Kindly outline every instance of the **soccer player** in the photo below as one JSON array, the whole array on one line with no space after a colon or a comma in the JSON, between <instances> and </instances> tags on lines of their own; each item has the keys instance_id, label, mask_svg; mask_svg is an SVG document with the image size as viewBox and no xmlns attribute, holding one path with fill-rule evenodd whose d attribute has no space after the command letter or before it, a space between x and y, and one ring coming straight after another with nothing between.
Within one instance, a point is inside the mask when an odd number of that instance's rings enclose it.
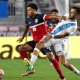
<instances>
[{"instance_id":1,"label":"soccer player","mask_svg":"<svg viewBox=\"0 0 80 80\"><path fill-rule=\"evenodd\" d=\"M55 39L53 42L54 49L56 53L60 58L61 61L64 66L78 75L80 75L80 71L73 66L73 65L68 63L66 59L64 53L66 52L62 51L65 49L63 48L65 37L72 35L72 33L73 35L75 31L80 29L79 28L78 26L77 28L77 17L78 17L80 13L80 9L77 7L72 7L69 15L69 18L65 20L73 23L75 23L74 27L70 24L71 25L69 28L69 23L67 28L65 25L63 25L62 28L57 28L50 33L54 35L54 39ZM60 32L56 30L60 29L61 32ZM64 38L61 40L59 40L59 38ZM51 43L47 44L49 43L45 44L47 46ZM62 23L64 24L64 22ZM48 37L50 37L49 35ZM67 26L67 23L66 24ZM66 28L66 29L65 30L65 28ZM59 33L56 33L57 32ZM56 34L56 35L55 36L55 34ZM57 39L57 40L56 41L56 39ZM55 41L55 42L54 43L54 41ZM55 45L54 46L54 44L55 44Z\"/></svg>"},{"instance_id":2,"label":"soccer player","mask_svg":"<svg viewBox=\"0 0 80 80\"><path fill-rule=\"evenodd\" d=\"M53 19L52 19L48 21L47 20L48 32L51 32L61 20L60 20L57 18ZM50 14L53 16L58 16L58 10L56 9L52 9L54 10L51 10ZM54 56L59 63L59 58L55 53L55 56Z\"/></svg>"},{"instance_id":3,"label":"soccer player","mask_svg":"<svg viewBox=\"0 0 80 80\"><path fill-rule=\"evenodd\" d=\"M27 58L28 58L27 52L30 51L28 52L33 51L34 48L36 44L39 40L43 38L43 36L47 34L47 28L45 24L45 20L49 20L53 18L53 16L50 16L41 14L37 14L37 10L38 8L36 4L32 3L30 4L29 4L27 8L27 12L28 18L26 20L26 25L24 31L24 32L21 38L18 39L19 42L22 42L28 30L30 29L31 32L33 37L33 40L26 43L19 47L19 52L22 59ZM51 61L59 75L61 79L64 79L64 76L56 59L53 59ZM26 75L34 73L35 71L33 67L32 67L28 68L29 73L28 71L28 73L26 72L22 75ZM47 54L52 56L52 59L53 57L51 54L51 53L50 49L45 48L44 47L42 51L41 49L42 52L47 53ZM33 62L34 63L37 58L35 55L34 56L33 54L31 59Z\"/></svg>"},{"instance_id":4,"label":"soccer player","mask_svg":"<svg viewBox=\"0 0 80 80\"><path fill-rule=\"evenodd\" d=\"M69 64L65 57L64 52L65 54L63 46L64 44L64 40L70 36L70 35L74 34L74 33L77 29L77 20L76 22L78 15L79 17L80 11L80 9L77 7L72 7L70 12L69 17L70 18L66 19L67 20L59 23L58 24L56 27L50 34L46 35L46 37L45 37L37 43L35 48L33 52L33 54L38 54L40 48L41 50L42 47L46 47L53 46L54 49L56 53L59 57L61 61L64 66L78 75L80 75L80 71L71 64ZM30 62L32 65L31 61Z\"/></svg>"},{"instance_id":5,"label":"soccer player","mask_svg":"<svg viewBox=\"0 0 80 80\"><path fill-rule=\"evenodd\" d=\"M52 19L48 21L47 20L48 32L51 32L59 22L60 21L56 18L54 19ZM50 14L53 16L58 16L58 10L56 9L52 9L54 10L51 10Z\"/></svg>"}]
</instances>

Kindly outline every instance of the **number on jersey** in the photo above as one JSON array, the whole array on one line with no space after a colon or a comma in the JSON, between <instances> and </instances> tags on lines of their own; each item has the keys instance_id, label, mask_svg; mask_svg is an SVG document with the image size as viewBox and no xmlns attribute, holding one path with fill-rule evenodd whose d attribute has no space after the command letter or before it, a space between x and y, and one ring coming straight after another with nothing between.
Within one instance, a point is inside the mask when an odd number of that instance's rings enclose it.
<instances>
[{"instance_id":1,"label":"number on jersey","mask_svg":"<svg viewBox=\"0 0 80 80\"><path fill-rule=\"evenodd\" d=\"M33 28L33 31L36 31L36 28Z\"/></svg>"}]
</instances>

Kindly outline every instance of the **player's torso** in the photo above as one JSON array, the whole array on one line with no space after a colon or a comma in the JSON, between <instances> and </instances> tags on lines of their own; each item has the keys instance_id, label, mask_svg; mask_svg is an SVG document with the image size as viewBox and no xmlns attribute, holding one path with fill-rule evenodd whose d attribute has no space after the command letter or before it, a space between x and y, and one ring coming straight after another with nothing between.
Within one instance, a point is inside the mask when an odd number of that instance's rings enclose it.
<instances>
[{"instance_id":1,"label":"player's torso","mask_svg":"<svg viewBox=\"0 0 80 80\"><path fill-rule=\"evenodd\" d=\"M29 18L28 21L28 26L30 26L29 29L31 30L33 37L33 39L36 41L40 41L38 40L42 39L42 38L46 33L47 35L47 28L43 19L43 16L40 14L35 14L37 15L33 18Z\"/></svg>"},{"instance_id":2,"label":"player's torso","mask_svg":"<svg viewBox=\"0 0 80 80\"><path fill-rule=\"evenodd\" d=\"M65 21L61 22L57 25L56 28L54 29L54 33L55 35L60 35L60 34L63 34L68 31L69 28L71 27L73 31L73 28L75 28L75 32L77 28L77 26L70 26L74 24L68 24L67 22L69 22L69 21L66 21L66 24L65 24ZM67 40L68 37L71 35L71 34L68 36L60 39L54 39L55 40L55 44L56 42L64 42L65 40ZM77 25L77 22L73 22L73 23L76 23L76 25ZM61 24L64 24L61 26ZM71 33L74 34L74 32L73 33L71 32ZM60 26L59 25L60 25Z\"/></svg>"}]
</instances>

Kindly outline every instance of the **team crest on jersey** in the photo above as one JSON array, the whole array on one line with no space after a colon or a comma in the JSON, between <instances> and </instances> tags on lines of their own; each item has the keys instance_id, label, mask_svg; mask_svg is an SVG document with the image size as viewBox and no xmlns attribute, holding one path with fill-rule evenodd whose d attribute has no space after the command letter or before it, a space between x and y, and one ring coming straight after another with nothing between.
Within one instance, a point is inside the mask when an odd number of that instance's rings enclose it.
<instances>
[{"instance_id":1,"label":"team crest on jersey","mask_svg":"<svg viewBox=\"0 0 80 80\"><path fill-rule=\"evenodd\" d=\"M31 24L31 22L28 23Z\"/></svg>"},{"instance_id":2,"label":"team crest on jersey","mask_svg":"<svg viewBox=\"0 0 80 80\"><path fill-rule=\"evenodd\" d=\"M38 23L38 19L35 19L35 23Z\"/></svg>"}]
</instances>

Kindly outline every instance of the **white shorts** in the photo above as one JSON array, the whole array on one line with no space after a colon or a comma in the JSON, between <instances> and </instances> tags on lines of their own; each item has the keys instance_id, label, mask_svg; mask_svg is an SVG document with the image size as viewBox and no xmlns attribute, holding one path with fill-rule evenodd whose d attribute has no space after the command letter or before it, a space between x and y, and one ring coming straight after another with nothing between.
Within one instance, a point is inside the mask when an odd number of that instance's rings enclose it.
<instances>
[{"instance_id":1,"label":"white shorts","mask_svg":"<svg viewBox=\"0 0 80 80\"><path fill-rule=\"evenodd\" d=\"M56 53L56 55L60 55L64 54L64 46L63 42L59 41L56 42L55 39L51 39L45 43L45 47L49 47L52 46Z\"/></svg>"}]
</instances>

